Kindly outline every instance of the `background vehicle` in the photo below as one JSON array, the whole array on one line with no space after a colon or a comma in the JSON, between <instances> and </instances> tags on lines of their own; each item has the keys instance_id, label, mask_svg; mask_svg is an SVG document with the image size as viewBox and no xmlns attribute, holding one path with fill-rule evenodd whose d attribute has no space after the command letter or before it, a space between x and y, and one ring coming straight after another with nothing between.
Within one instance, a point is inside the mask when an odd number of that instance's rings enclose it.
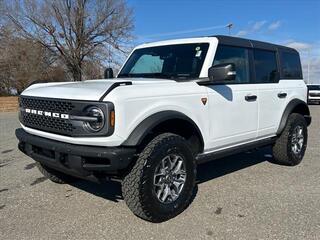
<instances>
[{"instance_id":1,"label":"background vehicle","mask_svg":"<svg viewBox=\"0 0 320 240\"><path fill-rule=\"evenodd\" d=\"M308 104L317 103L315 104L320 104L320 85L318 84L309 84L307 85L308 89Z\"/></svg>"},{"instance_id":2,"label":"background vehicle","mask_svg":"<svg viewBox=\"0 0 320 240\"><path fill-rule=\"evenodd\" d=\"M303 80L299 55L294 49L256 41L223 36L208 37L173 40L146 44L139 46L133 51L115 79L88 81L78 83L34 84L22 93L20 100L20 118L22 129L17 129L16 134L20 141L19 148L25 153L37 161L40 171L53 181L61 183L70 180L70 176L100 181L111 178L121 179L123 196L129 208L138 216L149 221L157 222L164 221L175 216L181 212L190 204L196 178L196 164L261 146L273 145L274 162L287 165L297 165L302 161L307 145L307 126L312 122L307 103L307 88ZM110 68L105 75L112 76Z\"/></svg>"}]
</instances>

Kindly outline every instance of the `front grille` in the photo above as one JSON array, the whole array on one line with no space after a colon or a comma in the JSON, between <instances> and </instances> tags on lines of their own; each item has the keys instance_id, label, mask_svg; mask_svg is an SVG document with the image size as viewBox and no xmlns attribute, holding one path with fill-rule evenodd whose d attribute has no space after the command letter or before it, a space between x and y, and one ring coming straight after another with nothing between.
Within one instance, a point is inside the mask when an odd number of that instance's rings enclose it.
<instances>
[{"instance_id":1,"label":"front grille","mask_svg":"<svg viewBox=\"0 0 320 240\"><path fill-rule=\"evenodd\" d=\"M22 110L21 115L21 121L25 126L40 130L44 130L49 132L58 133L64 135L72 135L72 133L75 128L72 123L69 119L65 119L50 117L42 115L32 114L23 112ZM56 112L62 114L69 114L75 108L74 103L63 100L57 100L36 98L32 98L20 97L20 101L19 104L22 109L30 109L44 111L52 112Z\"/></svg>"},{"instance_id":2,"label":"front grille","mask_svg":"<svg viewBox=\"0 0 320 240\"><path fill-rule=\"evenodd\" d=\"M75 106L70 102L64 101L49 100L43 99L31 98L27 98L21 97L20 100L20 106L27 108L41 110L51 111L55 111L63 113L67 113L74 109Z\"/></svg>"},{"instance_id":3,"label":"front grille","mask_svg":"<svg viewBox=\"0 0 320 240\"><path fill-rule=\"evenodd\" d=\"M28 126L39 129L46 128L59 131L59 133L63 132L70 133L73 131L73 127L69 120L63 119L53 118L44 116L28 114L29 115L24 114L23 117L23 122L24 122L26 126Z\"/></svg>"},{"instance_id":4,"label":"front grille","mask_svg":"<svg viewBox=\"0 0 320 240\"><path fill-rule=\"evenodd\" d=\"M81 117L87 116L87 109L93 106L100 108L104 113L105 119L109 119L109 112L114 110L114 105L109 102L99 102L76 100L71 100L48 98L24 96L20 96L19 102L20 108L20 113L19 117L21 122L24 126L43 131L67 136L78 137L83 137L108 136L112 134L115 129L109 125L109 121L105 121L104 127L99 131L94 133L85 128L85 120L81 120Z\"/></svg>"}]
</instances>

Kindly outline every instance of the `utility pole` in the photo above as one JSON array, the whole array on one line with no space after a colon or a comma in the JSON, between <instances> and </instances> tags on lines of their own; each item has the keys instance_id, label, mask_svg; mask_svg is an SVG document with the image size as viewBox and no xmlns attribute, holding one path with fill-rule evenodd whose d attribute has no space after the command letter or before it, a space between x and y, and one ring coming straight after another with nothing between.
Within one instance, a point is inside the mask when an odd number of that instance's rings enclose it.
<instances>
[{"instance_id":1,"label":"utility pole","mask_svg":"<svg viewBox=\"0 0 320 240\"><path fill-rule=\"evenodd\" d=\"M310 84L310 49L307 50L308 56L308 77L307 80L308 78L307 83Z\"/></svg>"},{"instance_id":2,"label":"utility pole","mask_svg":"<svg viewBox=\"0 0 320 240\"><path fill-rule=\"evenodd\" d=\"M226 27L227 27L229 31L229 35L231 35L231 28L233 27L233 23L229 23Z\"/></svg>"}]
</instances>

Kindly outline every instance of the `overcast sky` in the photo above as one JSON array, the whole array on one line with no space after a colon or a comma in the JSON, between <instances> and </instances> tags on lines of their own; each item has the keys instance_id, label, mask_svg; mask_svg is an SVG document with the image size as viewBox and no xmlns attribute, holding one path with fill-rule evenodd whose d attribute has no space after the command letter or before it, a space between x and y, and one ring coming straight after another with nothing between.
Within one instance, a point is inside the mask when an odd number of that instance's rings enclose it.
<instances>
[{"instance_id":1,"label":"overcast sky","mask_svg":"<svg viewBox=\"0 0 320 240\"><path fill-rule=\"evenodd\" d=\"M137 43L176 38L220 34L228 35L228 31L225 25L229 23L235 24L231 31L231 35L271 42L296 48L300 52L304 71L304 77L307 82L308 78L308 63L310 60L310 83L320 83L320 0L264 0L227 1L199 0L129 0L129 5L134 8L135 16L135 34L137 37Z\"/></svg>"}]
</instances>

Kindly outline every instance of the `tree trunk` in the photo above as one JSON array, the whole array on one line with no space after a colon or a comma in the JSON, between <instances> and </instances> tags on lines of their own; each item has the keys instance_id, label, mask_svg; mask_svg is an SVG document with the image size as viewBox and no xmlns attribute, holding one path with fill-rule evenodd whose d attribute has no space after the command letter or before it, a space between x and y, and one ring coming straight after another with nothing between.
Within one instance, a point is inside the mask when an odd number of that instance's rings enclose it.
<instances>
[{"instance_id":1,"label":"tree trunk","mask_svg":"<svg viewBox=\"0 0 320 240\"><path fill-rule=\"evenodd\" d=\"M82 76L81 69L80 70L78 69L72 69L72 76L74 81L81 81L82 80Z\"/></svg>"}]
</instances>

